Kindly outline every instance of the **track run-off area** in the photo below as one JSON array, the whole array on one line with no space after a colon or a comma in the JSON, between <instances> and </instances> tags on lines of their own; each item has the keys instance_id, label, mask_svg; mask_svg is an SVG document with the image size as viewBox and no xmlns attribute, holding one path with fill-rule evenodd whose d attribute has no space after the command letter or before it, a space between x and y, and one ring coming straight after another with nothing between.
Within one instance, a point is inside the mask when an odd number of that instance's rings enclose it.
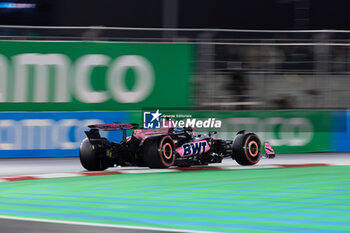
<instances>
[{"instance_id":1,"label":"track run-off area","mask_svg":"<svg viewBox=\"0 0 350 233\"><path fill-rule=\"evenodd\" d=\"M145 232L157 231L168 232L350 232L350 154L319 154L282 155L273 160L262 160L260 165L251 167L242 167L231 161L206 167L210 170L199 170L203 167L187 169L172 169L154 170L143 168L113 168L101 173L84 171L79 165L79 158L51 159L22 159L0 160L4 169L0 174L0 213L1 224L7 232L14 232L12 225L23 224L28 233L32 222L45 225L46 229L55 226L54 232L91 232L100 232L112 232L105 229L114 229L113 232L137 232L141 229ZM26 171L21 171L21 166ZM12 170L6 170L12 166Z\"/></svg>"}]
</instances>

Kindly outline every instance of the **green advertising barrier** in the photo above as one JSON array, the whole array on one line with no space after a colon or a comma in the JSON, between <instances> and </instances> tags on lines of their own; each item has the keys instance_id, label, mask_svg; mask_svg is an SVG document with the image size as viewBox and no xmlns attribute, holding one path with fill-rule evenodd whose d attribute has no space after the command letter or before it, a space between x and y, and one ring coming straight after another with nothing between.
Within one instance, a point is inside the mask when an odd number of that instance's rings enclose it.
<instances>
[{"instance_id":1,"label":"green advertising barrier","mask_svg":"<svg viewBox=\"0 0 350 233\"><path fill-rule=\"evenodd\" d=\"M163 43L120 43L78 42L46 42L0 41L0 111L62 111L95 110L140 110L145 107L153 107L157 108L168 107L189 107L189 77L190 76L193 47L187 44Z\"/></svg>"},{"instance_id":2,"label":"green advertising barrier","mask_svg":"<svg viewBox=\"0 0 350 233\"><path fill-rule=\"evenodd\" d=\"M245 130L254 132L259 136L262 141L269 141L277 153L314 152L322 152L331 151L331 134L332 128L331 117L332 111L324 110L297 110L275 111L181 111L161 110L162 115L170 115L175 116L174 120L183 119L182 115L190 115L192 118L203 119L213 118L222 120L222 126L217 129L213 128L199 129L195 130L199 133L203 133L207 134L209 130L215 130L218 132L217 136L226 139L233 139L236 133L241 130ZM131 117L132 121L137 123L142 124L142 112L132 112Z\"/></svg>"}]
</instances>

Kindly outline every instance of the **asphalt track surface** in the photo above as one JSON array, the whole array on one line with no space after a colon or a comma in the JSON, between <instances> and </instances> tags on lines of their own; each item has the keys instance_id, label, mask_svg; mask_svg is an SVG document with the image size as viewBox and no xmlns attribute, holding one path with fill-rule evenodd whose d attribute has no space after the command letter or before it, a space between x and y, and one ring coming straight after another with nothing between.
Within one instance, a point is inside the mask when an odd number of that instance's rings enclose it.
<instances>
[{"instance_id":1,"label":"asphalt track surface","mask_svg":"<svg viewBox=\"0 0 350 233\"><path fill-rule=\"evenodd\" d=\"M138 233L157 232L259 232L263 230L267 232L350 232L350 166L290 168L269 169L268 165L281 164L287 165L300 164L319 164L350 165L350 153L281 154L272 160L264 159L259 165L262 169L246 170L213 171L179 172L175 174L167 174L161 173L116 175L92 177L75 177L26 181L4 182L0 184L0 233L22 233L101 232L134 232ZM38 159L0 159L0 177L56 173L71 173L84 171L78 158L42 158ZM222 166L240 169L241 167L231 160L225 160ZM113 171L125 170L130 171L149 170L145 168L128 168L110 168ZM22 218L35 218L35 221L26 221ZM67 192L70 196L58 196ZM74 224L66 223L74 219ZM141 230L143 225L149 230ZM5 219L10 215L14 219ZM95 225L83 224L91 222ZM119 228L118 224L126 227Z\"/></svg>"},{"instance_id":2,"label":"asphalt track surface","mask_svg":"<svg viewBox=\"0 0 350 233\"><path fill-rule=\"evenodd\" d=\"M1 227L0 232L5 233L60 233L64 232L71 233L100 233L98 232L109 233L151 233L155 231L149 230L141 230L122 228L118 228L90 226L75 225L71 224L51 223L30 221L5 219L0 219L0 225ZM158 233L161 232L169 232L167 231L157 231Z\"/></svg>"},{"instance_id":3,"label":"asphalt track surface","mask_svg":"<svg viewBox=\"0 0 350 233\"><path fill-rule=\"evenodd\" d=\"M7 159L0 159L0 177L24 175L46 174L50 173L81 172L85 171L81 165L78 157L70 158L62 157L64 158L29 158ZM265 166L279 164L294 164L317 163L330 163L340 165L350 165L350 153L308 153L304 154L287 154L277 155L275 159L263 159L255 166ZM231 166L241 168L236 162L230 159L224 159L223 163L211 164L209 166ZM108 171L139 170L149 169L148 168L128 167L119 168L109 168Z\"/></svg>"}]
</instances>

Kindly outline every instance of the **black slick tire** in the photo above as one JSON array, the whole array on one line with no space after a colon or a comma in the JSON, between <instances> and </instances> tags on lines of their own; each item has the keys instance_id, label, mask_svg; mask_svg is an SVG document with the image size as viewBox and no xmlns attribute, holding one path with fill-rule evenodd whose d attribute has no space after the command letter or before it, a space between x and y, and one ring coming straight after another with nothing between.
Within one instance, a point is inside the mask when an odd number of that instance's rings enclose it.
<instances>
[{"instance_id":1,"label":"black slick tire","mask_svg":"<svg viewBox=\"0 0 350 233\"><path fill-rule=\"evenodd\" d=\"M79 156L80 160L81 163L84 168L90 171L101 171L106 169L108 167L104 165L103 164L96 150L93 149L93 147L88 139L87 138L83 140L80 146Z\"/></svg>"},{"instance_id":2,"label":"black slick tire","mask_svg":"<svg viewBox=\"0 0 350 233\"><path fill-rule=\"evenodd\" d=\"M143 144L143 155L144 161L146 165L147 166L151 168L167 168L173 165L175 161L175 148L174 143L171 137L167 135L158 135L156 136L152 136L146 139L145 140Z\"/></svg>"},{"instance_id":3,"label":"black slick tire","mask_svg":"<svg viewBox=\"0 0 350 233\"><path fill-rule=\"evenodd\" d=\"M233 156L232 154L233 159L235 159L237 163L244 166L253 165L259 162L261 158L262 155L261 150L261 144L260 140L256 134L252 133L246 133L243 131L239 131L233 141Z\"/></svg>"}]
</instances>

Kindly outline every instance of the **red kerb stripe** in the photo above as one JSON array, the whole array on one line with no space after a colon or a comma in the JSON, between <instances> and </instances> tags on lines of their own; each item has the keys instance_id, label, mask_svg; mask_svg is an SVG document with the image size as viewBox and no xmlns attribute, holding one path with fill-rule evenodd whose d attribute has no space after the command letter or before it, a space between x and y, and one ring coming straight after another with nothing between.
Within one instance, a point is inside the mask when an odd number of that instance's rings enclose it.
<instances>
[{"instance_id":1,"label":"red kerb stripe","mask_svg":"<svg viewBox=\"0 0 350 233\"><path fill-rule=\"evenodd\" d=\"M27 180L31 180L38 179L37 177L29 176L16 176L14 177L9 177L5 178L7 177L1 178L1 179L9 181L18 181Z\"/></svg>"},{"instance_id":2,"label":"red kerb stripe","mask_svg":"<svg viewBox=\"0 0 350 233\"><path fill-rule=\"evenodd\" d=\"M85 175L86 176L90 176L105 175L123 174L123 172L115 171L97 171L93 172L80 172L79 174Z\"/></svg>"}]
</instances>

